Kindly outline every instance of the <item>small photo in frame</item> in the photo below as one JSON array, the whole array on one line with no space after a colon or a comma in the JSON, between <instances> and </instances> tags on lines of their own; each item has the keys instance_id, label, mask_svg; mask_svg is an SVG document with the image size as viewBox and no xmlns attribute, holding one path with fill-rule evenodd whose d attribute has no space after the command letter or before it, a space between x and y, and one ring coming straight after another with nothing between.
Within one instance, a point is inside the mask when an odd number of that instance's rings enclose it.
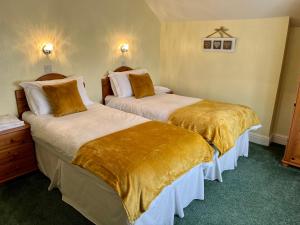
<instances>
[{"instance_id":1,"label":"small photo in frame","mask_svg":"<svg viewBox=\"0 0 300 225\"><path fill-rule=\"evenodd\" d=\"M230 40L224 40L223 43L223 49L226 50L231 50L233 45L233 42Z\"/></svg>"},{"instance_id":2,"label":"small photo in frame","mask_svg":"<svg viewBox=\"0 0 300 225\"><path fill-rule=\"evenodd\" d=\"M211 49L212 47L212 41L210 40L204 40L203 45L204 49Z\"/></svg>"},{"instance_id":3,"label":"small photo in frame","mask_svg":"<svg viewBox=\"0 0 300 225\"><path fill-rule=\"evenodd\" d=\"M222 46L222 51L225 52L234 52L236 47L236 38L223 38L222 43L223 41Z\"/></svg>"},{"instance_id":4,"label":"small photo in frame","mask_svg":"<svg viewBox=\"0 0 300 225\"><path fill-rule=\"evenodd\" d=\"M220 40L214 40L213 43L213 49L221 49L222 45L222 41Z\"/></svg>"}]
</instances>

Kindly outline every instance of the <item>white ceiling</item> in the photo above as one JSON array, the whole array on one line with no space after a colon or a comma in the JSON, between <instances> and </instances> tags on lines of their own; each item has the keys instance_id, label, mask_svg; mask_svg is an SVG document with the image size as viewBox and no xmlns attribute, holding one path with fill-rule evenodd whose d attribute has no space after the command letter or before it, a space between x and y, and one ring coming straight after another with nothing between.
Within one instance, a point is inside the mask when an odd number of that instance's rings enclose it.
<instances>
[{"instance_id":1,"label":"white ceiling","mask_svg":"<svg viewBox=\"0 0 300 225\"><path fill-rule=\"evenodd\" d=\"M262 18L271 17L290 16L292 25L296 26L300 26L300 0L145 0L157 16L163 21L193 20L220 20L239 19Z\"/></svg>"}]
</instances>

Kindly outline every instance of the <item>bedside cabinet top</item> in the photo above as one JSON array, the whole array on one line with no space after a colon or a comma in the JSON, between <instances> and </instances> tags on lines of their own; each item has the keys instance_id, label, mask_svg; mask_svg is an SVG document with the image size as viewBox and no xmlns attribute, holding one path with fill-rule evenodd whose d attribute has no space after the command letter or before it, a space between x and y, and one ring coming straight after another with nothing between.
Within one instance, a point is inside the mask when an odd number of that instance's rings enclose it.
<instances>
[{"instance_id":1,"label":"bedside cabinet top","mask_svg":"<svg viewBox=\"0 0 300 225\"><path fill-rule=\"evenodd\" d=\"M30 125L26 123L24 124L26 125L18 127L2 131L0 131L0 136L3 135L10 133L11 133L27 129L31 128L30 127Z\"/></svg>"}]
</instances>

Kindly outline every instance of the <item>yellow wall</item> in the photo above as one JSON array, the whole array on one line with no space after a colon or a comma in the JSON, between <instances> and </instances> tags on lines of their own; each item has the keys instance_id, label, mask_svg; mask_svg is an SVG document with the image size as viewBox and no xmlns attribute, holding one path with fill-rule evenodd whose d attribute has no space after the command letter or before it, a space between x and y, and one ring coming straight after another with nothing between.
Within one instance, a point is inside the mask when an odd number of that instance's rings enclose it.
<instances>
[{"instance_id":1,"label":"yellow wall","mask_svg":"<svg viewBox=\"0 0 300 225\"><path fill-rule=\"evenodd\" d=\"M0 114L16 113L14 93L20 81L35 79L44 73L44 65L52 65L53 71L71 75L84 75L89 96L95 101L99 101L101 94L100 77L108 70L112 70L121 64L122 58L119 51L119 45L123 42L129 43L130 50L125 59L126 63L133 67L145 67L150 71L155 83L161 83L174 89L177 93L238 103L246 104L254 108L258 113L263 122L264 127L259 133L269 136L280 72L288 24L288 18L282 18L247 20L219 21L185 22L164 23L160 27L160 22L144 2L139 0L92 0L86 1L58 0L31 0L23 1L11 0L1 4L0 15ZM274 132L280 134L287 135L290 124L292 110L291 106L295 98L297 74L299 70L299 63L295 60L299 57L300 47L300 28L293 28L290 33L287 52L278 101L277 116L274 123ZM231 33L238 38L237 49L235 53L215 53L202 51L201 39L221 25L228 27ZM41 44L48 41L53 42L55 50L53 55L48 60L41 52Z\"/></svg>"},{"instance_id":2,"label":"yellow wall","mask_svg":"<svg viewBox=\"0 0 300 225\"><path fill-rule=\"evenodd\" d=\"M282 18L278 18L247 20L217 21L177 22L163 23L161 31L161 83L167 85L173 89L176 93L203 98L211 99L243 104L250 106L256 111L261 119L263 126L257 133L269 137L274 108L284 52L289 21L288 17ZM238 38L236 53L203 52L202 45L201 39L213 32L215 28L220 26L224 26L230 29L229 33Z\"/></svg>"},{"instance_id":3,"label":"yellow wall","mask_svg":"<svg viewBox=\"0 0 300 225\"><path fill-rule=\"evenodd\" d=\"M274 121L274 126L273 133L281 135L288 136L289 131L294 108L294 104L296 99L297 89L300 79L300 28L298 27L296 28L294 27L290 29L288 37L286 53L284 63L281 79L278 98L277 112L276 117Z\"/></svg>"},{"instance_id":4,"label":"yellow wall","mask_svg":"<svg viewBox=\"0 0 300 225\"><path fill-rule=\"evenodd\" d=\"M0 114L16 113L14 94L18 81L33 80L44 73L44 65L53 64L53 71L70 75L75 74L84 76L89 96L95 101L99 101L101 91L100 78L108 70L112 70L121 64L119 46L121 42L129 42L130 50L126 60L127 64L134 67L147 67L156 82L159 82L160 30L160 22L144 2L140 0L91 0L85 1L63 0L29 0L23 1L17 0L1 1L0 14ZM55 43L55 49L54 56L47 60L40 50L42 43L49 40Z\"/></svg>"}]
</instances>

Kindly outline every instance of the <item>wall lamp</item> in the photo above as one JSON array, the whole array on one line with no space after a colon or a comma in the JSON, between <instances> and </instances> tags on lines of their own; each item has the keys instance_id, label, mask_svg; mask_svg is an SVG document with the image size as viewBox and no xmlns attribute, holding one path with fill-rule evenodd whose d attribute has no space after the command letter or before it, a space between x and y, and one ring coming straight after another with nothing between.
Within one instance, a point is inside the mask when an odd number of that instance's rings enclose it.
<instances>
[{"instance_id":1,"label":"wall lamp","mask_svg":"<svg viewBox=\"0 0 300 225\"><path fill-rule=\"evenodd\" d=\"M54 48L52 43L47 43L43 45L42 50L45 55L50 55L52 53Z\"/></svg>"},{"instance_id":2,"label":"wall lamp","mask_svg":"<svg viewBox=\"0 0 300 225\"><path fill-rule=\"evenodd\" d=\"M129 51L129 45L126 43L125 43L121 45L120 48L120 49L122 53L123 54Z\"/></svg>"}]
</instances>

